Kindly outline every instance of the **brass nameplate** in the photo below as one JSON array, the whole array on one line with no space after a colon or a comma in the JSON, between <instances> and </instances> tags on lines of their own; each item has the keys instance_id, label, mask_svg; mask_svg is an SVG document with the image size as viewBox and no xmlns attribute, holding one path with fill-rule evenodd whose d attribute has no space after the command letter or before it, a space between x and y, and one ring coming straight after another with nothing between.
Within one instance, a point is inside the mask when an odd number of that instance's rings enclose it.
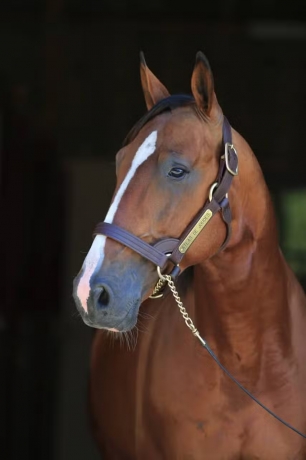
<instances>
[{"instance_id":1,"label":"brass nameplate","mask_svg":"<svg viewBox=\"0 0 306 460\"><path fill-rule=\"evenodd\" d=\"M197 223L189 233L179 247L180 254L181 253L185 253L190 246L194 241L209 221L213 215L212 211L208 209L203 215Z\"/></svg>"}]
</instances>

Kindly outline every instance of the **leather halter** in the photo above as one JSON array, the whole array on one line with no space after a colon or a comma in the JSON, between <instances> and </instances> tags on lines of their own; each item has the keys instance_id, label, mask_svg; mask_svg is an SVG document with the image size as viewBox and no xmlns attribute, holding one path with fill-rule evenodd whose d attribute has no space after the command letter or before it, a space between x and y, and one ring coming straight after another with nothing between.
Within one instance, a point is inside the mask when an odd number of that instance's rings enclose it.
<instances>
[{"instance_id":1,"label":"leather halter","mask_svg":"<svg viewBox=\"0 0 306 460\"><path fill-rule=\"evenodd\" d=\"M238 158L237 153L232 143L232 136L231 127L227 119L224 116L223 127L223 154L220 158L219 169L218 175L215 182L210 189L210 195L203 207L190 223L179 239L173 238L165 238L153 244L148 243L124 229L112 223L103 222L98 224L94 231L94 236L99 235L104 235L130 248L157 266L163 271L170 261L175 267L171 273L171 277L176 277L180 273L179 265L185 254L193 242L213 216L220 210L227 231L226 238L220 249L221 250L225 247L230 237L231 231L231 212L227 194L233 179L238 173Z\"/></svg>"}]
</instances>

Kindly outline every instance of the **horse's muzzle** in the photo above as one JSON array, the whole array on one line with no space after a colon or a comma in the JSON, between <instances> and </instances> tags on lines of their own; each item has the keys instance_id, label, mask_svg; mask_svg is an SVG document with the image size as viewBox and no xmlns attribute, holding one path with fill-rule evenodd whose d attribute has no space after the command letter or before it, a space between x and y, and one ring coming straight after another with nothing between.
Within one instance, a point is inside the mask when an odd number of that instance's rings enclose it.
<instances>
[{"instance_id":1,"label":"horse's muzzle","mask_svg":"<svg viewBox=\"0 0 306 460\"><path fill-rule=\"evenodd\" d=\"M130 330L136 325L138 313L141 302L141 293L140 286L129 278L125 279L115 277L103 278L94 275L91 280L90 285L90 290L86 305L83 305L78 296L78 283L83 281L78 276L74 283L74 291L73 295L78 310L82 318L87 325L100 329L105 328L122 332Z\"/></svg>"}]
</instances>

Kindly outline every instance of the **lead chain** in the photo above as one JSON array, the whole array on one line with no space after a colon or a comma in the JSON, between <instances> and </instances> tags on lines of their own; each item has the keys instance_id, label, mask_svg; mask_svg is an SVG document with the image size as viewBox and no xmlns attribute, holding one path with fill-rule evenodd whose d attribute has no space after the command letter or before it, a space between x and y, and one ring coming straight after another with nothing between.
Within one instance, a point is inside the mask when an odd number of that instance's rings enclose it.
<instances>
[{"instance_id":1,"label":"lead chain","mask_svg":"<svg viewBox=\"0 0 306 460\"><path fill-rule=\"evenodd\" d=\"M162 278L160 278L155 287L152 294L151 294L150 298L158 298L162 296L162 294L158 294L159 292L166 283L166 280Z\"/></svg>"},{"instance_id":2,"label":"lead chain","mask_svg":"<svg viewBox=\"0 0 306 460\"><path fill-rule=\"evenodd\" d=\"M170 275L162 275L162 278L159 279L167 282L176 302L185 322L185 323L192 332L194 335L198 337L199 333L188 314L181 300L177 291L174 283Z\"/></svg>"}]
</instances>

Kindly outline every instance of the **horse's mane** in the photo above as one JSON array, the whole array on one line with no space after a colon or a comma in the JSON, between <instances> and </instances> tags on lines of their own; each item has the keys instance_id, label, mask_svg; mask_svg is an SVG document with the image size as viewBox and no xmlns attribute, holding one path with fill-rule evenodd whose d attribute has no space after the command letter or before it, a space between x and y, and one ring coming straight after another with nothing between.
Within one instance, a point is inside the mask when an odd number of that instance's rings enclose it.
<instances>
[{"instance_id":1,"label":"horse's mane","mask_svg":"<svg viewBox=\"0 0 306 460\"><path fill-rule=\"evenodd\" d=\"M166 111L170 111L176 108L186 106L195 106L195 101L193 97L189 95L183 94L176 95L172 95L168 97L161 100L156 104L147 112L145 114L133 127L128 134L123 143L123 147L133 141L143 127L147 123L158 115Z\"/></svg>"}]
</instances>

